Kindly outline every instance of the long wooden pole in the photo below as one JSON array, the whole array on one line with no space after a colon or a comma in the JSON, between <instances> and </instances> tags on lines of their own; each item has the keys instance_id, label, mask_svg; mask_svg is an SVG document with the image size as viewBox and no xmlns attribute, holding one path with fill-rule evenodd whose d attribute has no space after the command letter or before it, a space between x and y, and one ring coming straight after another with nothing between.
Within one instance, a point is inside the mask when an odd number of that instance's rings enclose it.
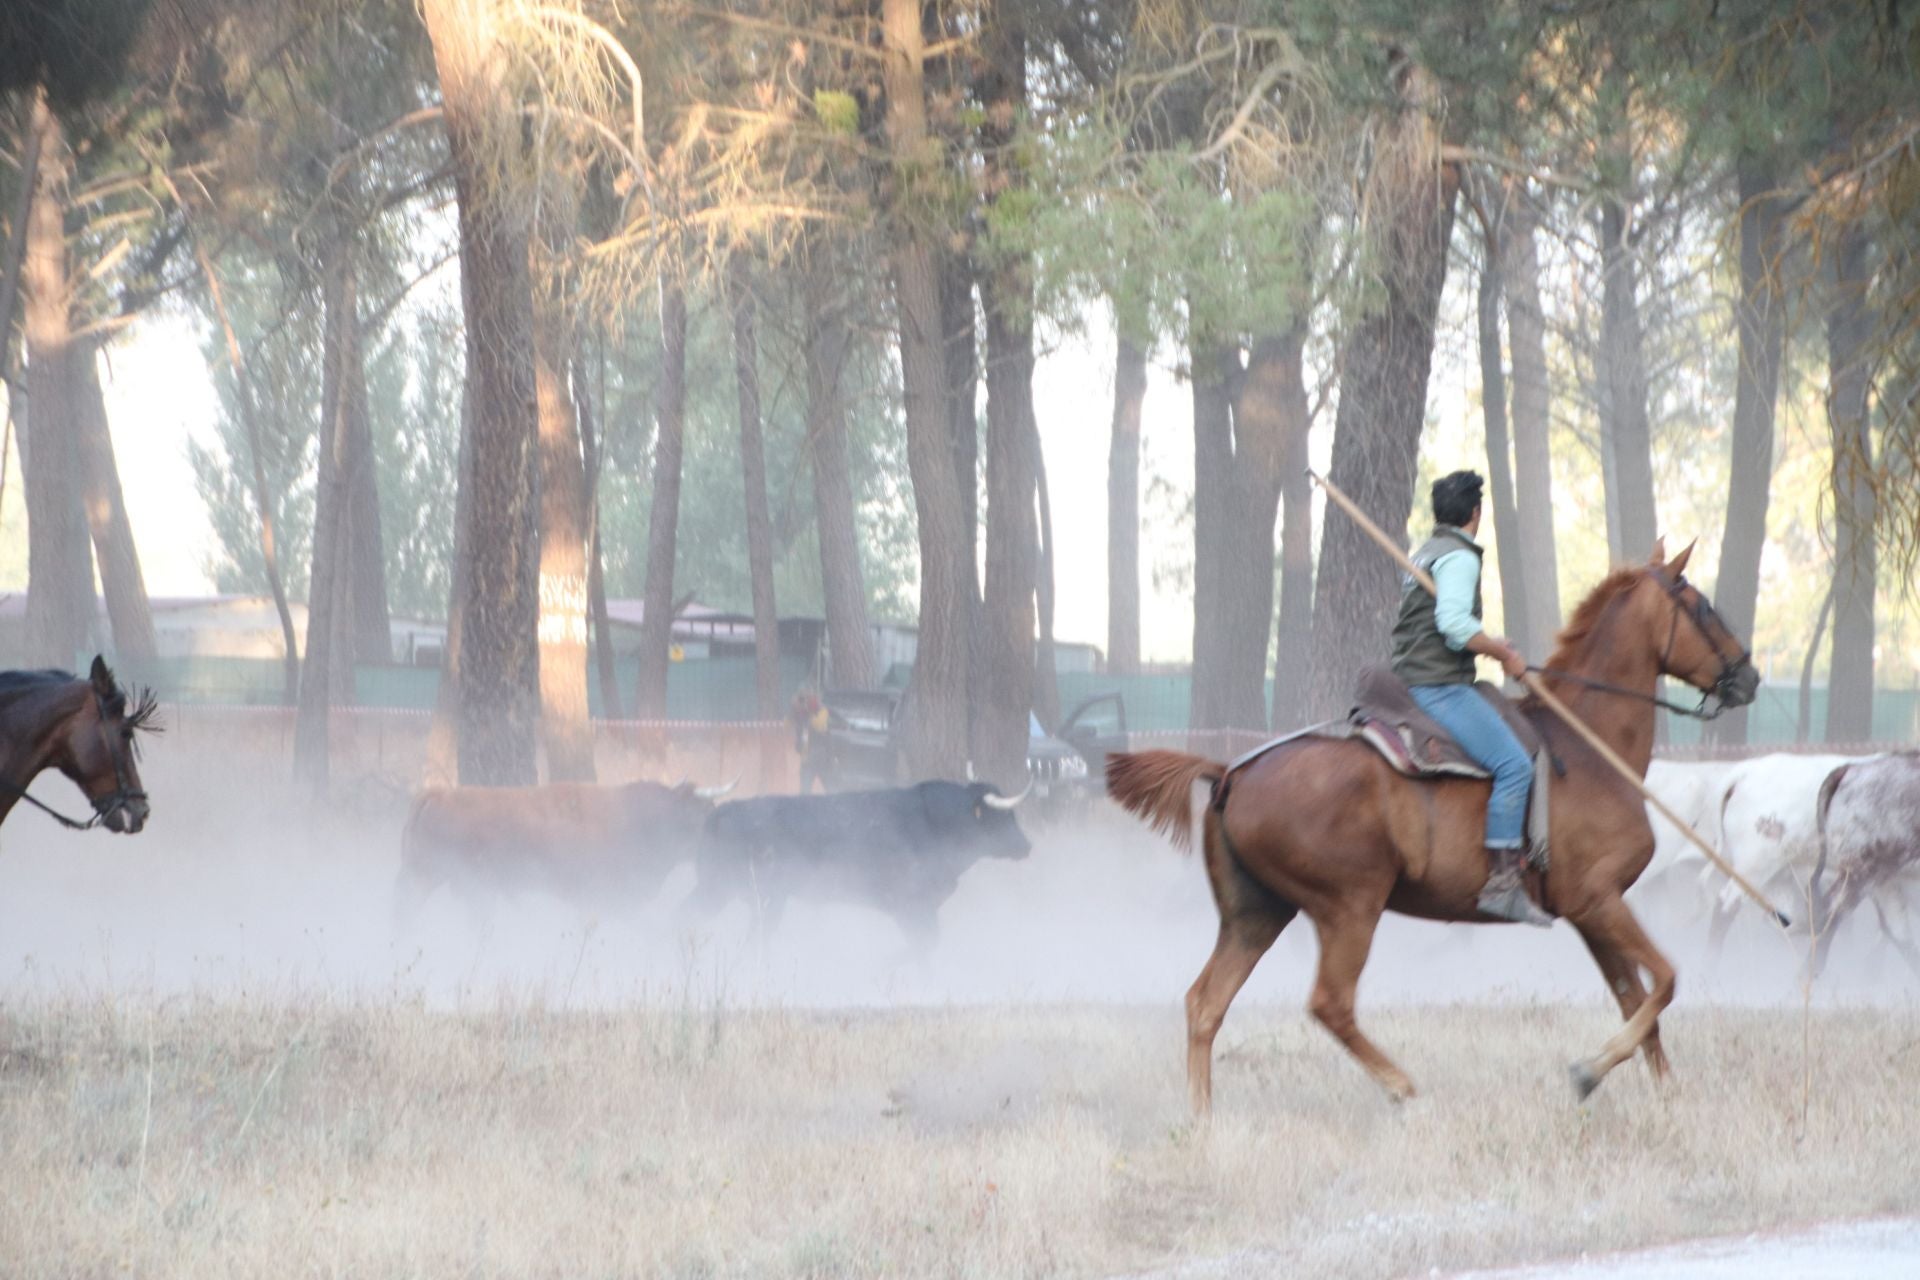
<instances>
[{"instance_id":1,"label":"long wooden pole","mask_svg":"<svg viewBox=\"0 0 1920 1280\"><path fill-rule=\"evenodd\" d=\"M1525 686L1561 719L1707 857L1709 861L1784 927L1790 924L1789 918L1769 901L1765 895L1722 858L1710 844L1647 787L1642 777L1599 735L1558 698L1534 672L1526 672L1522 678ZM1438 594L1432 577L1413 563L1398 543L1388 537L1373 520L1333 483L1309 469L1307 473L1339 508L1351 518L1430 594Z\"/></svg>"}]
</instances>

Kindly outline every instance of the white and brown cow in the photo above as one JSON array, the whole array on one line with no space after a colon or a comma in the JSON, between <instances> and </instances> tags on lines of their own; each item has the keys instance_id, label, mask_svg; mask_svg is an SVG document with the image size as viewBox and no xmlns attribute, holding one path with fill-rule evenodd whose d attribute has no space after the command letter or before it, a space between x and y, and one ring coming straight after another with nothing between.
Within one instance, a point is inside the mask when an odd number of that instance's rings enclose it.
<instances>
[{"instance_id":1,"label":"white and brown cow","mask_svg":"<svg viewBox=\"0 0 1920 1280\"><path fill-rule=\"evenodd\" d=\"M652 895L676 866L691 855L715 799L732 789L637 782L618 786L565 783L526 787L439 787L427 789L416 799L402 834L400 870L395 890L395 927L403 927L436 890L447 885L469 897L539 890L584 905L637 902Z\"/></svg>"},{"instance_id":2,"label":"white and brown cow","mask_svg":"<svg viewBox=\"0 0 1920 1280\"><path fill-rule=\"evenodd\" d=\"M1834 769L1819 789L1816 814L1820 851L1811 880L1814 923L1818 926L1810 966L1816 975L1823 969L1837 928L1864 902L1873 905L1882 930L1920 976L1920 939L1916 939L1909 909L1909 894L1920 886L1920 752L1902 752L1849 763Z\"/></svg>"},{"instance_id":3,"label":"white and brown cow","mask_svg":"<svg viewBox=\"0 0 1920 1280\"><path fill-rule=\"evenodd\" d=\"M1802 933L1816 924L1817 945L1810 961L1816 973L1838 928L1863 901L1874 906L1884 932L1916 965L1920 963L1906 919L1904 895L1920 874L1920 852L1916 852L1920 796L1906 798L1905 787L1920 787L1912 756L1774 753L1731 762L1656 762L1648 775L1648 786L1709 840L1736 869L1787 911ZM1716 957L1746 897L1670 825L1653 815L1657 851L1637 891L1650 895L1700 895L1710 908L1709 954Z\"/></svg>"}]
</instances>

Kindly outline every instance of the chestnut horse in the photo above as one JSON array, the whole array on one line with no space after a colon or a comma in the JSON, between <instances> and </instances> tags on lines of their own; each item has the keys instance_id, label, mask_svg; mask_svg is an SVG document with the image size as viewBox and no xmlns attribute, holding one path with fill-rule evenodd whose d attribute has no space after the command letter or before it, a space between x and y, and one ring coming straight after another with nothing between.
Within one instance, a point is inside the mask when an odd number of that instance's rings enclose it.
<instances>
[{"instance_id":1,"label":"chestnut horse","mask_svg":"<svg viewBox=\"0 0 1920 1280\"><path fill-rule=\"evenodd\" d=\"M116 833L139 833L149 816L149 803L137 769L136 733L158 731L155 700L150 692L137 691L132 699L119 688L104 661L97 655L85 680L59 670L0 671L0 822L24 799L72 829L86 829L98 824ZM93 806L94 817L84 822L65 817L26 793L29 785L41 771L56 768L78 786Z\"/></svg>"},{"instance_id":2,"label":"chestnut horse","mask_svg":"<svg viewBox=\"0 0 1920 1280\"><path fill-rule=\"evenodd\" d=\"M1191 842L1192 787L1204 779L1214 790L1204 818L1203 855L1221 921L1215 950L1187 996L1189 1088L1196 1116L1210 1112L1212 1045L1230 1002L1282 930L1303 911L1317 927L1320 955L1308 1009L1397 1101L1414 1095L1413 1083L1357 1028L1355 989L1384 910L1445 922L1494 923L1474 906L1490 868L1482 843L1490 783L1471 780L1415 781L1402 777L1363 741L1305 738L1280 745L1238 769L1175 751L1111 755L1106 781L1111 797L1186 848ZM1656 1078L1669 1072L1656 1021L1674 997L1674 969L1643 931L1622 897L1650 861L1655 841L1641 796L1553 714L1530 698L1523 706L1566 771L1551 782L1551 865L1541 884L1542 903L1581 933L1627 1022L1594 1056L1570 1069L1582 1098L1638 1047ZM1618 569L1600 583L1574 614L1541 678L1643 776L1652 756L1656 679L1669 673L1729 705L1750 703L1760 682L1745 649L1683 575L1691 546L1668 563L1658 542L1647 566Z\"/></svg>"}]
</instances>

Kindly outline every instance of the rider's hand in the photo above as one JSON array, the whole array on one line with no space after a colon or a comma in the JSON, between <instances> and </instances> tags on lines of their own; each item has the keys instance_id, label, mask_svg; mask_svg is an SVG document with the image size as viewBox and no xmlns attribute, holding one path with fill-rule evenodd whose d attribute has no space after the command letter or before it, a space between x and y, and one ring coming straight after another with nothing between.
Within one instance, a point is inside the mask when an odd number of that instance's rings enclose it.
<instances>
[{"instance_id":1,"label":"rider's hand","mask_svg":"<svg viewBox=\"0 0 1920 1280\"><path fill-rule=\"evenodd\" d=\"M1527 672L1528 665L1525 659L1514 646L1503 641L1503 650L1499 660L1504 671L1512 680L1521 681Z\"/></svg>"}]
</instances>

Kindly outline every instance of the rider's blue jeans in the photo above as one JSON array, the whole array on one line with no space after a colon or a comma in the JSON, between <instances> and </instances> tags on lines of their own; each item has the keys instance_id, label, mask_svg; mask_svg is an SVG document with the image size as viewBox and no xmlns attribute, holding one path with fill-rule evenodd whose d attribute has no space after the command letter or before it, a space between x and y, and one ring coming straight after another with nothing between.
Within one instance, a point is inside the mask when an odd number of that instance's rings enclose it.
<instances>
[{"instance_id":1,"label":"rider's blue jeans","mask_svg":"<svg viewBox=\"0 0 1920 1280\"><path fill-rule=\"evenodd\" d=\"M1533 763L1499 714L1471 685L1461 684L1410 686L1410 693L1421 708L1451 734L1468 756L1493 773L1494 778L1486 825L1485 846L1498 849L1523 847L1525 814L1533 775Z\"/></svg>"}]
</instances>

